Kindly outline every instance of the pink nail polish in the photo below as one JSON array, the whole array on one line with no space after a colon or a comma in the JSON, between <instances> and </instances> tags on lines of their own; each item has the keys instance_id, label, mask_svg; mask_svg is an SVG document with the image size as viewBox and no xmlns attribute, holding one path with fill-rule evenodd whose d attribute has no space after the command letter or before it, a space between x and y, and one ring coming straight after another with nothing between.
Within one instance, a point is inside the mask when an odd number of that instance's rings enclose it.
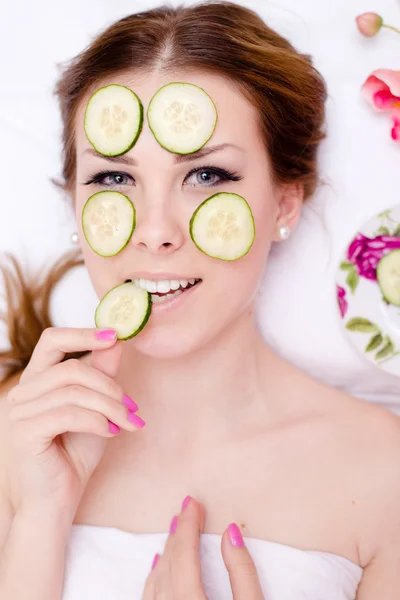
<instances>
[{"instance_id":1,"label":"pink nail polish","mask_svg":"<svg viewBox=\"0 0 400 600\"><path fill-rule=\"evenodd\" d=\"M136 427L141 429L142 428L146 425L145 421L139 417L139 416L134 413L130 411L128 411L128 418Z\"/></svg>"},{"instance_id":2,"label":"pink nail polish","mask_svg":"<svg viewBox=\"0 0 400 600\"><path fill-rule=\"evenodd\" d=\"M109 429L111 433L116 434L120 433L120 427L114 423L110 421L109 422Z\"/></svg>"},{"instance_id":3,"label":"pink nail polish","mask_svg":"<svg viewBox=\"0 0 400 600\"><path fill-rule=\"evenodd\" d=\"M191 496L186 496L182 503L182 511L184 511L187 507L191 500L192 499Z\"/></svg>"},{"instance_id":4,"label":"pink nail polish","mask_svg":"<svg viewBox=\"0 0 400 600\"><path fill-rule=\"evenodd\" d=\"M152 564L151 570L153 570L156 566L160 558L160 555L158 554L157 553L154 557Z\"/></svg>"},{"instance_id":5,"label":"pink nail polish","mask_svg":"<svg viewBox=\"0 0 400 600\"><path fill-rule=\"evenodd\" d=\"M241 532L239 528L236 523L231 523L228 527L228 533L232 546L237 547L243 547L244 545L244 541Z\"/></svg>"},{"instance_id":6,"label":"pink nail polish","mask_svg":"<svg viewBox=\"0 0 400 600\"><path fill-rule=\"evenodd\" d=\"M111 329L105 329L107 330L102 330L97 332L96 334L96 338L101 341L106 342L113 341L116 337L116 331Z\"/></svg>"},{"instance_id":7,"label":"pink nail polish","mask_svg":"<svg viewBox=\"0 0 400 600\"><path fill-rule=\"evenodd\" d=\"M123 403L131 412L135 412L137 411L139 407L138 406L128 395L124 394L123 399Z\"/></svg>"},{"instance_id":8,"label":"pink nail polish","mask_svg":"<svg viewBox=\"0 0 400 600\"><path fill-rule=\"evenodd\" d=\"M169 534L174 534L176 531L178 524L178 517L176 516L174 516L171 522L170 528L169 532L171 533Z\"/></svg>"}]
</instances>

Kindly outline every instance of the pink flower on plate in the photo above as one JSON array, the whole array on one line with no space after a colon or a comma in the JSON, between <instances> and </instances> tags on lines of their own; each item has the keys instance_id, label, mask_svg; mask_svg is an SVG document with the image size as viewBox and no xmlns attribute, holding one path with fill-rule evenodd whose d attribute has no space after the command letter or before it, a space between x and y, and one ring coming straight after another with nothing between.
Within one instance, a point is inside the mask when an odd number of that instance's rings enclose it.
<instances>
[{"instance_id":1,"label":"pink flower on plate","mask_svg":"<svg viewBox=\"0 0 400 600\"><path fill-rule=\"evenodd\" d=\"M363 96L376 111L381 112L389 112L391 116L393 124L391 135L393 140L400 143L400 71L396 71L388 69L378 69L369 76L363 85L361 89Z\"/></svg>"},{"instance_id":2,"label":"pink flower on plate","mask_svg":"<svg viewBox=\"0 0 400 600\"><path fill-rule=\"evenodd\" d=\"M337 286L337 299L340 311L341 317L344 318L347 311L348 305L348 303L345 297L346 295L346 290L342 287L338 285Z\"/></svg>"},{"instance_id":3,"label":"pink flower on plate","mask_svg":"<svg viewBox=\"0 0 400 600\"><path fill-rule=\"evenodd\" d=\"M360 276L374 281L377 279L376 272L377 266L382 257L389 252L400 247L400 237L385 235L381 235L374 238L370 238L360 233L358 233L348 248L347 255L348 260L355 265Z\"/></svg>"}]
</instances>

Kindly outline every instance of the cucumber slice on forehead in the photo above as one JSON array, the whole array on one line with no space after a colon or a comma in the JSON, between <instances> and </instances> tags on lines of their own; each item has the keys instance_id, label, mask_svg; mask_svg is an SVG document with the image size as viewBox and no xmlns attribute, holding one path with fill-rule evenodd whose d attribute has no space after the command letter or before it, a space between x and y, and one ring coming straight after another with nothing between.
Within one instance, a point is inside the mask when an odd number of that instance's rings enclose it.
<instances>
[{"instance_id":1,"label":"cucumber slice on forehead","mask_svg":"<svg viewBox=\"0 0 400 600\"><path fill-rule=\"evenodd\" d=\"M98 305L95 314L95 325L99 328L108 328L116 330L117 334L117 339L126 340L135 336L144 328L150 316L151 312L152 302L150 293L131 282L126 282L111 289L102 299Z\"/></svg>"},{"instance_id":2,"label":"cucumber slice on forehead","mask_svg":"<svg viewBox=\"0 0 400 600\"><path fill-rule=\"evenodd\" d=\"M139 137L143 124L143 106L137 95L127 87L115 84L99 88L91 97L87 105L84 118L84 125L85 133L89 141L98 152L107 156L117 156L125 153L133 147Z\"/></svg>"},{"instance_id":3,"label":"cucumber slice on forehead","mask_svg":"<svg viewBox=\"0 0 400 600\"><path fill-rule=\"evenodd\" d=\"M385 300L396 306L400 306L400 250L393 250L384 256L379 262L377 268L377 280Z\"/></svg>"},{"instance_id":4,"label":"cucumber slice on forehead","mask_svg":"<svg viewBox=\"0 0 400 600\"><path fill-rule=\"evenodd\" d=\"M150 101L147 112L148 124L155 138L162 147L171 152L179 154L189 154L195 152L205 145L212 135L215 129L217 120L217 111L214 103L208 94L201 88L193 84L178 82L174 82L161 87L154 95Z\"/></svg>"},{"instance_id":5,"label":"cucumber slice on forehead","mask_svg":"<svg viewBox=\"0 0 400 600\"><path fill-rule=\"evenodd\" d=\"M249 252L255 238L255 223L250 207L245 199L238 194L222 192L214 195L204 201L195 211L190 222L190 234L197 247L204 253L211 257L229 261L239 259Z\"/></svg>"},{"instance_id":6,"label":"cucumber slice on forehead","mask_svg":"<svg viewBox=\"0 0 400 600\"><path fill-rule=\"evenodd\" d=\"M120 252L128 243L135 228L136 216L134 207L129 198L120 192L105 190L96 193L89 197L83 208L82 215L82 230L89 245L98 255L106 257L113 256Z\"/></svg>"}]
</instances>

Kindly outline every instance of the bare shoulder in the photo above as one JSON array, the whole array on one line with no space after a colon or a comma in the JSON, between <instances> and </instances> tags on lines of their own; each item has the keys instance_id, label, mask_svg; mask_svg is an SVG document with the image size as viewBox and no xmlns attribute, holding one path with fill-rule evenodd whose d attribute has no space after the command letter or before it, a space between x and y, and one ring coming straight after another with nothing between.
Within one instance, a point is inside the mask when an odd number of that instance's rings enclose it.
<instances>
[{"instance_id":1,"label":"bare shoulder","mask_svg":"<svg viewBox=\"0 0 400 600\"><path fill-rule=\"evenodd\" d=\"M348 486L352 493L353 503L357 505L357 528L359 532L359 553L362 564L368 564L374 557L380 546L394 543L400 547L400 417L380 405L361 400L340 392L335 392L336 407L333 411L332 423L337 437L337 450L341 446L341 455L346 457L345 464Z\"/></svg>"}]
</instances>

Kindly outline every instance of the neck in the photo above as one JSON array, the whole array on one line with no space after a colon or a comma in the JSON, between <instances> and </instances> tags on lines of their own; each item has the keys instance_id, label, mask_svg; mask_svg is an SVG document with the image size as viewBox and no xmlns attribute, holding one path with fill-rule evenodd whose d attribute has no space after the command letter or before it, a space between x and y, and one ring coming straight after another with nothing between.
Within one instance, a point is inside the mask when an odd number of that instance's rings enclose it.
<instances>
[{"instance_id":1,"label":"neck","mask_svg":"<svg viewBox=\"0 0 400 600\"><path fill-rule=\"evenodd\" d=\"M121 382L125 390L139 405L141 415L152 423L152 427L169 427L184 422L185 431L207 431L208 436L213 429L230 424L241 418L248 419L250 407L264 410L269 398L275 397L274 382L281 371L283 362L264 342L255 325L252 311L246 311L232 324L206 345L192 353L172 359L154 359L130 349L124 354L121 371ZM132 377L133 372L141 375Z\"/></svg>"}]
</instances>

